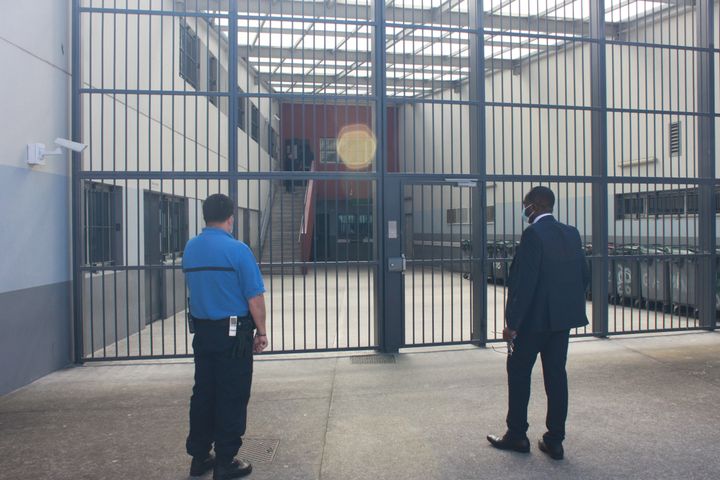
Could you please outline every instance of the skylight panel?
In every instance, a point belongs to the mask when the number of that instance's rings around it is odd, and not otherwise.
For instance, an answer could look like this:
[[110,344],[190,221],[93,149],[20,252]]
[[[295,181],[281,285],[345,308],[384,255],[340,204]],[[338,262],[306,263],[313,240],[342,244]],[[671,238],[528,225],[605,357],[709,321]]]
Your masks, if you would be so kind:
[[484,11],[487,12],[495,11],[505,3],[509,0],[485,0],[483,3]]
[[411,73],[406,76],[405,80],[411,83],[414,81],[433,80],[437,75],[430,72],[420,72],[418,73]]
[[630,21],[662,9],[663,9],[669,6],[665,3],[642,1],[637,1],[626,5],[622,5],[608,12],[605,18],[606,22],[612,22],[614,23]]
[[333,68],[323,67],[317,67],[313,69],[311,73],[315,75],[322,76],[332,77],[337,76],[345,71],[344,69]]
[[260,33],[257,42],[257,46],[268,47],[291,48],[302,38],[302,35],[296,34],[297,35],[289,34],[280,34]]
[[[312,30],[318,33],[326,32],[329,33],[336,33],[345,34],[349,32],[355,32],[358,26],[353,24],[338,24],[334,23],[316,22]],[[364,26],[360,28],[369,28]]]
[[372,72],[368,69],[358,68],[348,71],[346,74],[347,77],[356,78],[370,78]]
[[[468,12],[468,1],[466,0],[462,0],[451,7],[450,11],[456,13],[460,12],[464,13]],[[486,3],[493,3],[489,0],[486,0],[485,4]]]
[[565,0],[515,0],[503,7],[497,12],[501,15],[516,16],[524,17],[531,16],[544,16],[565,4]]
[[[560,8],[549,14],[547,16],[551,18],[573,19],[580,20],[585,20],[589,19],[590,13],[590,5],[589,0],[577,0],[572,3]],[[609,3],[610,2],[606,2],[606,10]]]
[[293,21],[286,21],[270,20],[264,22],[262,26],[263,30],[276,29],[280,29],[290,31],[298,30],[305,31],[309,30],[314,24],[313,22]]
[[347,41],[339,47],[340,50],[352,52],[354,51],[361,52],[369,52],[371,49],[371,39],[367,38],[352,37],[347,39]]
[[305,67],[289,66],[281,65],[273,74],[280,75],[306,74],[309,70],[309,68]]
[[404,40],[395,43],[391,47],[387,49],[388,52],[396,54],[413,54],[426,48],[430,44],[426,42],[413,41],[409,40]]
[[259,33],[254,32],[244,31],[238,31],[238,46],[249,46],[254,44]]
[[307,49],[311,50],[315,49],[322,50],[335,50],[338,46],[345,38],[336,36],[324,35],[307,35],[299,45],[299,49]]
[[467,45],[460,45],[455,43],[441,42],[435,42],[421,52],[424,54],[430,54],[436,56],[468,57],[469,55]]
[[351,87],[352,88],[348,88],[345,92],[346,95],[366,95],[368,94],[368,90],[367,88],[363,88]]
[[396,0],[391,4],[397,7],[417,9],[423,9],[423,10],[435,8],[440,6],[443,2],[443,0]]

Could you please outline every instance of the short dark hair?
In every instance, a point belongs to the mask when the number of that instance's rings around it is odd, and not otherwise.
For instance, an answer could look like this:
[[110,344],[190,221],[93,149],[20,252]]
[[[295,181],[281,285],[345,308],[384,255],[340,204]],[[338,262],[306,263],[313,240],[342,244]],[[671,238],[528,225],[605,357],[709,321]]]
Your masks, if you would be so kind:
[[226,195],[218,193],[209,196],[203,204],[203,216],[206,224],[211,223],[220,223],[224,222],[234,214],[234,205],[232,200]]
[[555,203],[555,196],[553,192],[550,188],[542,186],[536,186],[530,190],[530,191],[526,196],[526,201],[541,209],[548,211],[552,211]]

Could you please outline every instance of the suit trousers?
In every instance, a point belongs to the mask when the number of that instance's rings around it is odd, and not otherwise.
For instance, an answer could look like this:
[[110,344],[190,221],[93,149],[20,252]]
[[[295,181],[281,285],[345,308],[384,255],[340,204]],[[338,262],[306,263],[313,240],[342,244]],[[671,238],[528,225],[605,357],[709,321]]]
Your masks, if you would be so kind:
[[539,352],[542,361],[544,384],[547,397],[547,411],[546,422],[547,432],[544,436],[544,440],[549,443],[559,444],[565,439],[565,425],[568,407],[568,387],[566,365],[569,337],[569,330],[554,332],[519,332],[514,342],[514,350],[507,360],[509,406],[506,420],[509,434],[514,438],[525,438],[528,429],[527,412],[530,395],[532,370]]
[[228,336],[228,322],[205,322],[195,322],[195,334],[193,341],[195,372],[195,382],[190,404],[190,429],[186,444],[188,454],[197,458],[205,458],[209,453],[213,445],[218,462],[230,462],[237,453],[242,444],[242,437],[246,431],[247,409],[250,396],[253,368],[252,331],[237,331],[237,337]]

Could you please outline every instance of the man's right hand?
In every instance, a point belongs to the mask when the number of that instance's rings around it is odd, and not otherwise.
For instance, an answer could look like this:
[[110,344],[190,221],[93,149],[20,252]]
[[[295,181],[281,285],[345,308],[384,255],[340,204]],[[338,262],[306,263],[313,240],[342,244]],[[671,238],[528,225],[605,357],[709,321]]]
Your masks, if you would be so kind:
[[516,331],[506,327],[503,331],[503,340],[508,341],[514,340],[517,335]]
[[267,348],[268,344],[267,335],[257,336],[257,334],[254,338],[253,345],[253,352],[256,353],[260,353]]

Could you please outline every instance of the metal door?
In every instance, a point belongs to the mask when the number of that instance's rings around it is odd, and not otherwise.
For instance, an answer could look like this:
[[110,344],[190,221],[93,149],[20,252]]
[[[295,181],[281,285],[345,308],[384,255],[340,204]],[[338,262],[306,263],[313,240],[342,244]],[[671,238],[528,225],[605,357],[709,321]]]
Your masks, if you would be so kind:
[[404,212],[403,238],[405,267],[403,278],[404,301],[403,346],[443,345],[474,342],[483,343],[485,338],[482,331],[485,317],[482,294],[487,284],[481,273],[484,249],[482,244],[474,238],[474,224],[486,222],[485,213],[476,211],[474,201],[478,194],[477,182],[470,180],[457,181],[449,179],[443,182],[427,183],[405,182],[402,189]]

